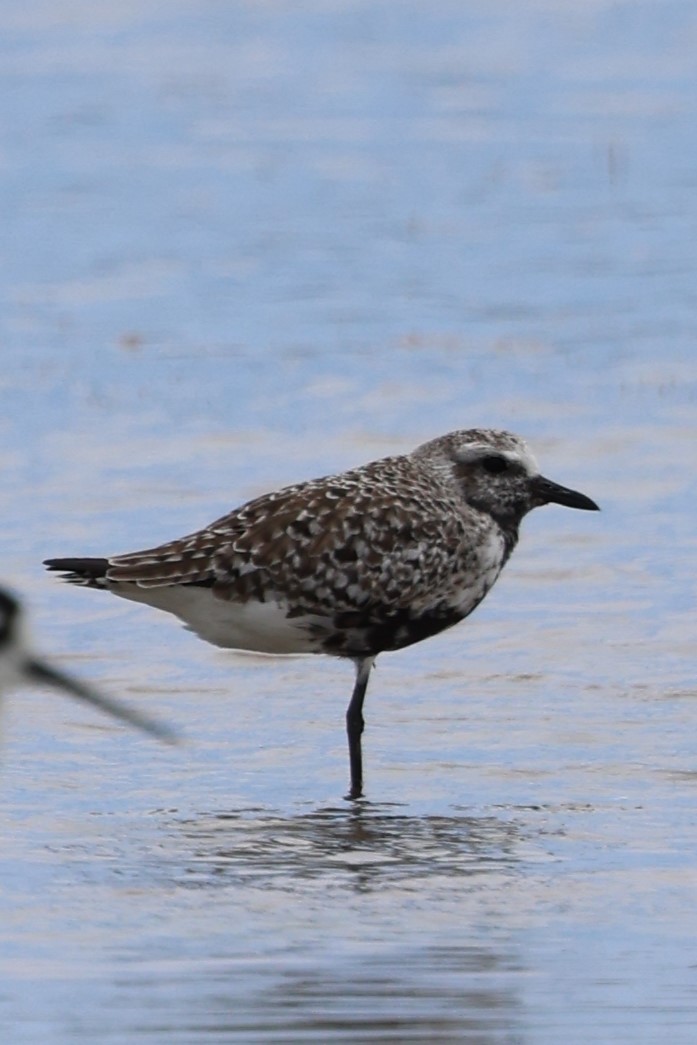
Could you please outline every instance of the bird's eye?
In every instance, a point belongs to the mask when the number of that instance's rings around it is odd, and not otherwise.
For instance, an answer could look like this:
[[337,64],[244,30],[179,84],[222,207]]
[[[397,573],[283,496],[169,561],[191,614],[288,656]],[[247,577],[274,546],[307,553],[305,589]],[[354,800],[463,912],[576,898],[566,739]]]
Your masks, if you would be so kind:
[[505,471],[508,467],[508,461],[504,457],[497,455],[489,455],[481,459],[481,463],[484,470],[490,474],[499,474]]

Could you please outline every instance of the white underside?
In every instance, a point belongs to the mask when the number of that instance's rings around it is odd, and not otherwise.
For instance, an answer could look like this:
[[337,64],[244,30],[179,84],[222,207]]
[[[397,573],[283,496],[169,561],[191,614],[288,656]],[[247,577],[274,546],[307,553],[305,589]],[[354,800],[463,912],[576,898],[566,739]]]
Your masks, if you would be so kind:
[[273,654],[294,654],[319,652],[319,643],[307,630],[309,625],[323,623],[321,618],[313,617],[286,618],[287,609],[275,601],[238,603],[217,598],[209,588],[172,586],[141,588],[133,584],[111,585],[110,590],[120,596],[173,614],[201,638],[219,647]]
[[[271,599],[265,602],[251,600],[245,603],[218,598],[209,587],[170,585],[144,588],[132,583],[109,584],[109,588],[115,595],[171,613],[181,620],[187,628],[209,643],[220,647],[269,654],[301,654],[322,652],[321,637],[332,632],[331,618],[314,615],[287,617],[287,605]],[[464,617],[479,602],[494,583],[500,571],[504,554],[503,537],[497,527],[485,536],[479,551],[479,559],[471,583],[462,589],[454,584],[452,589],[443,593],[454,609],[459,609]]]

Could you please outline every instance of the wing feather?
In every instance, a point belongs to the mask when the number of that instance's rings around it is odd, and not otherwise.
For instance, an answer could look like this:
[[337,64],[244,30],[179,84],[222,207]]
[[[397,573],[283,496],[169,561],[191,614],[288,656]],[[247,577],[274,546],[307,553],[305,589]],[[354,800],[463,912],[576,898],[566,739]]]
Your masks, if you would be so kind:
[[210,584],[218,597],[238,601],[275,599],[300,612],[323,614],[367,609],[372,605],[414,608],[414,598],[430,598],[452,587],[453,556],[467,555],[466,534],[472,542],[471,519],[466,528],[461,506],[452,501],[448,492],[432,482],[425,487],[421,471],[410,475],[411,461],[403,457],[384,460],[356,471],[292,486],[256,499],[190,535],[150,549],[110,558],[107,576],[110,583],[134,583],[143,588],[180,584]]

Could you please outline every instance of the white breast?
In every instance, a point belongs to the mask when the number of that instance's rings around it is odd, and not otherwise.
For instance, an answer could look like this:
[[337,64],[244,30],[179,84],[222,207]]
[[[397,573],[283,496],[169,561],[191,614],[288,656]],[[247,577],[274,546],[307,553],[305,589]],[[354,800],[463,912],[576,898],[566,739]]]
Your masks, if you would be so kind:
[[468,571],[465,583],[460,585],[455,595],[454,604],[459,606],[464,615],[470,612],[484,597],[494,584],[500,573],[503,565],[505,553],[505,542],[503,536],[498,527],[491,529],[481,543],[477,552],[477,569]]

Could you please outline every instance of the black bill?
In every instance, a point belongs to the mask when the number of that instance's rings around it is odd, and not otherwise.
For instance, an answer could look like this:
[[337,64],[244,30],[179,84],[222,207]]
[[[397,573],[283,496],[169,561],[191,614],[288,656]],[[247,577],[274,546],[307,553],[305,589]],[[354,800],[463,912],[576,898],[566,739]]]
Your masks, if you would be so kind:
[[577,491],[562,486],[541,476],[536,476],[531,481],[531,488],[535,496],[539,498],[540,504],[553,503],[577,509],[599,511],[599,507],[592,499]]

